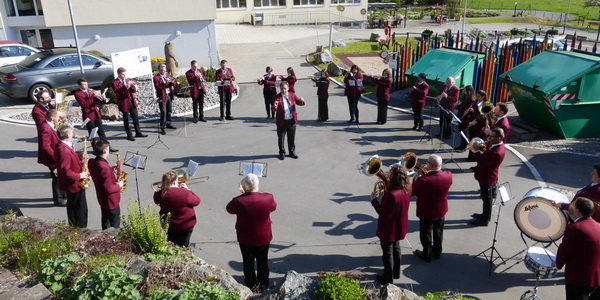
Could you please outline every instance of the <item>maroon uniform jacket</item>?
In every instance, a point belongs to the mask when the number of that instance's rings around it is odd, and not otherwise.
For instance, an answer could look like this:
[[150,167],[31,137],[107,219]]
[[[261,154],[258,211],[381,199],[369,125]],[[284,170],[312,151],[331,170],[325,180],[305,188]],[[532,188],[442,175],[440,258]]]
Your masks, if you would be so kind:
[[559,270],[566,265],[564,276],[567,283],[578,286],[587,287],[595,287],[600,286],[600,254],[600,224],[590,217],[586,217],[568,225],[565,231],[562,242],[558,249],[556,260],[556,265]]
[[510,132],[510,124],[508,119],[505,115],[504,117],[496,121],[495,123],[490,125],[490,128],[502,128],[504,132],[504,137],[503,142],[506,142]]
[[320,77],[312,80],[316,83],[317,83],[317,91],[318,99],[328,99],[329,93],[328,95],[328,90],[330,82],[330,79],[327,77]]
[[37,128],[41,124],[46,121],[46,114],[47,110],[56,108],[52,105],[48,103],[48,109],[44,108],[41,104],[37,103],[36,103],[33,108],[31,114],[33,119],[36,126]]
[[165,215],[171,212],[169,231],[181,231],[193,228],[196,224],[196,216],[194,207],[200,205],[201,199],[191,191],[185,188],[173,187],[163,196],[161,191],[155,192],[153,198],[154,198],[154,202],[160,206],[160,214]]
[[259,85],[263,85],[263,94],[271,93],[269,94],[274,95],[277,93],[276,90],[276,75],[272,74],[265,74],[258,82]]
[[272,235],[270,213],[276,210],[277,205],[272,194],[257,192],[248,192],[234,198],[227,204],[226,209],[228,213],[237,215],[237,219],[235,227],[239,244],[246,246],[259,246],[267,244],[272,240]]
[[483,153],[479,152],[475,152],[474,156],[477,162],[474,172],[474,177],[481,185],[490,187],[497,183],[498,179],[498,171],[501,164],[504,159],[505,155],[505,148],[504,144],[498,144],[493,147],[492,148],[488,142],[486,145],[488,149]]
[[87,93],[81,90],[74,91],[74,96],[76,100],[79,104],[81,108],[82,114],[82,119],[84,120],[89,117],[90,122],[95,122],[96,118],[100,119],[101,115],[99,110],[96,104],[97,99],[94,97],[93,90],[87,89]]
[[429,85],[424,81],[420,84],[415,83],[411,92],[411,103],[414,107],[415,106],[421,105],[423,108],[426,104],[426,102],[427,96],[429,92]]
[[[276,95],[272,104],[272,111],[276,113],[276,126],[285,126],[285,109],[283,101],[285,101],[281,93]],[[288,92],[289,100],[291,104],[291,112],[295,123],[297,123],[298,118],[297,117],[297,113],[295,107],[296,104],[300,106],[305,105],[305,102],[298,97],[292,92]]]
[[80,175],[82,171],[82,164],[80,156],[69,146],[62,142],[58,142],[56,145],[54,150],[58,181],[60,189],[65,191],[68,193],[77,193],[81,188],[79,187]]
[[[229,92],[232,93],[234,92],[234,87],[233,80],[235,80],[235,77],[231,68],[226,68],[227,73],[229,74],[231,78],[229,79],[226,78],[226,74],[224,74],[223,69],[219,68],[220,69],[217,69],[215,73],[216,79],[217,82],[225,80],[229,80],[231,81],[228,88],[229,88]],[[223,93],[225,87],[223,86],[218,86],[218,93],[221,94]]]
[[445,97],[440,100],[440,104],[443,108],[453,112],[459,97],[460,91],[460,89],[454,85],[448,88],[445,84],[440,90],[438,96],[442,94],[442,92],[446,92],[447,97]]
[[133,94],[137,91],[135,84],[128,88],[129,81],[130,80],[126,79],[125,85],[121,82],[120,77],[112,81],[112,88],[117,97],[118,105],[120,112],[129,112],[131,100],[135,109],[138,105]]
[[106,160],[100,157],[96,157],[95,159],[89,159],[88,163],[90,174],[93,180],[99,205],[103,208],[108,210],[112,210],[119,206],[120,200],[120,187],[117,183],[115,174],[112,168]]
[[412,185],[412,194],[417,197],[416,206],[417,204],[417,209],[416,214],[419,219],[429,221],[441,220],[446,214],[448,210],[448,192],[452,183],[452,175],[450,171],[440,171],[430,171],[424,175],[418,177]]
[[[167,99],[167,94],[171,95],[171,99],[173,99],[174,91],[174,86],[176,85],[176,81],[169,75],[165,73],[165,81],[159,73],[153,77],[153,82],[156,92],[156,96],[160,101],[160,103],[166,103]],[[173,80],[167,83],[167,78],[171,78]]]
[[376,79],[375,82],[377,86],[377,96],[378,100],[382,100],[389,101],[390,99],[390,88],[392,83],[392,79],[390,78],[379,78],[381,79]]
[[[191,87],[190,93],[190,97],[194,98],[198,98],[200,94],[199,90],[202,90],[205,96],[206,95],[206,91],[204,83],[206,79],[201,69],[197,68],[195,72],[193,69],[188,70],[185,74],[188,82]],[[196,72],[198,72],[198,75],[196,75]]]
[[289,91],[295,93],[295,89],[294,87],[297,80],[296,76],[289,76],[285,77],[281,77],[283,78],[280,80],[288,82],[289,86]]
[[[591,182],[590,184],[583,188],[578,191],[577,192],[573,198],[571,202],[575,201],[576,199],[580,197],[584,197],[589,199],[596,203],[600,203],[600,183],[594,185],[593,186]],[[570,204],[568,203],[562,203],[560,207],[564,210],[568,210]]]
[[486,138],[485,129],[484,131],[486,121],[485,117],[481,115],[481,114],[477,100],[472,103],[473,112],[470,112],[462,119],[461,126],[467,127],[469,123],[475,120],[477,121],[475,125],[472,125],[469,129],[470,137],[473,138],[477,137],[481,138],[485,140]]
[[467,95],[463,95],[463,96],[459,104],[457,104],[456,109],[456,115],[460,118],[462,119],[465,114],[465,113],[476,101],[475,99],[467,97]]
[[38,163],[42,164],[50,168],[56,168],[55,158],[55,154],[54,150],[56,145],[59,141],[59,139],[56,131],[48,122],[44,122],[38,126]]
[[363,81],[363,75],[359,73],[358,72],[356,76],[352,76],[350,72],[348,72],[345,77],[344,79],[345,89],[345,94],[346,96],[355,97],[360,97],[362,93],[362,86],[350,86],[349,81],[352,80],[358,81],[357,80]]
[[408,210],[410,202],[411,192],[411,187],[409,184],[408,191],[406,194],[399,188],[389,190],[382,198],[381,204],[374,198],[371,203],[379,215],[378,220],[378,224],[376,234],[380,239],[386,242],[392,242],[404,239],[408,230]]

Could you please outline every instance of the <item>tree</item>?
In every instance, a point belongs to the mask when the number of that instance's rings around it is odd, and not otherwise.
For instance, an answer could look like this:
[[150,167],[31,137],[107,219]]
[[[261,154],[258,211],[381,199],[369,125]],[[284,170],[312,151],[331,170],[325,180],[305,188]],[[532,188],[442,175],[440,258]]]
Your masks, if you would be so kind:
[[600,7],[600,0],[586,0],[584,4],[585,7]]

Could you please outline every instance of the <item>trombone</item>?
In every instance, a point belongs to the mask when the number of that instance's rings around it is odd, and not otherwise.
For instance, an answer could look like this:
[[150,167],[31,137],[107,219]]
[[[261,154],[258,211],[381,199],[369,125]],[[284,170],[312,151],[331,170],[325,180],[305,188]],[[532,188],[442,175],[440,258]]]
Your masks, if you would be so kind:
[[[177,169],[176,171],[178,180],[180,184],[184,183],[187,185],[191,185],[196,184],[203,183],[209,180],[209,176],[205,176],[193,178],[190,178],[186,171],[183,169]],[[160,191],[162,187],[162,183],[159,181],[151,184],[151,188],[152,188],[154,192],[156,192]]]

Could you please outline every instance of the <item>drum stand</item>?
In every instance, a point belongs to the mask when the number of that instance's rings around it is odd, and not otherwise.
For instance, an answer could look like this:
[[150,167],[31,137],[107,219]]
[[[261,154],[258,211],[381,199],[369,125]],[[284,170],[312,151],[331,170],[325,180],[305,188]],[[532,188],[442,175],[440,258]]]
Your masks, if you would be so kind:
[[[502,260],[502,264],[506,264],[506,260],[502,257],[495,246],[499,222],[499,218],[501,213],[501,209],[505,204],[506,202],[510,201],[511,197],[509,193],[510,187],[509,183],[507,182],[502,184],[498,188],[498,193],[501,197],[501,205],[499,205],[498,211],[497,218],[495,222],[495,226],[492,245],[478,254],[474,256],[474,258],[482,256],[488,261],[489,265],[489,271],[488,275],[491,276],[494,263],[498,259]],[[489,258],[486,252],[490,251]],[[494,254],[498,255],[494,259]]]
[[521,295],[520,300],[534,299],[538,299],[542,300],[542,298],[537,295],[537,293],[540,277],[539,271],[537,272],[536,273],[536,281],[533,290],[529,290],[525,292],[525,293]]

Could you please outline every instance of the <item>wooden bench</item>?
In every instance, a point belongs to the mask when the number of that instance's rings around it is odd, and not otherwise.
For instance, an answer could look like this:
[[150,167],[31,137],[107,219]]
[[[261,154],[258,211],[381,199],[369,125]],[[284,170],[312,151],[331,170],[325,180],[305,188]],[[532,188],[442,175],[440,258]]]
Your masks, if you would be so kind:
[[590,28],[592,26],[600,26],[600,22],[586,22],[588,23],[587,28]]
[[384,45],[389,51],[389,47],[390,39],[387,35],[385,38],[379,39],[379,44],[382,50],[383,50]]

